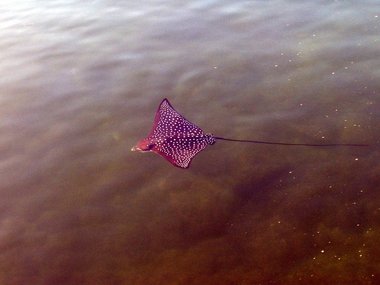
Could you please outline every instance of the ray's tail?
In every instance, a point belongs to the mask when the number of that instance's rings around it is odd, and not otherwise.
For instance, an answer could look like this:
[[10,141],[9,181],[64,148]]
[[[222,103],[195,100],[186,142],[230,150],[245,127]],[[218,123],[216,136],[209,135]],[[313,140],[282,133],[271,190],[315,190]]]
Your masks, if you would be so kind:
[[219,140],[229,141],[236,142],[251,143],[260,144],[275,145],[292,146],[296,146],[317,147],[363,147],[367,147],[370,145],[366,144],[349,144],[341,143],[321,144],[316,144],[300,143],[296,143],[276,142],[267,141],[249,140],[244,140],[234,139],[219,137],[214,136],[214,139]]

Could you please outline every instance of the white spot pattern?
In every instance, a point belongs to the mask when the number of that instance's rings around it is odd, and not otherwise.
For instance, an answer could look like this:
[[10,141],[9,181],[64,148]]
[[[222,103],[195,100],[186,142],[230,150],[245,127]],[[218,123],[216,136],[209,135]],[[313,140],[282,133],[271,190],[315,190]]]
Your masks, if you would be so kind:
[[154,145],[153,151],[161,155],[174,165],[183,168],[188,168],[192,159],[201,151],[206,148],[208,144],[214,144],[215,140],[212,134],[206,134],[197,126],[186,119],[173,108],[167,99],[164,99],[159,106],[155,118],[153,127],[147,139]]

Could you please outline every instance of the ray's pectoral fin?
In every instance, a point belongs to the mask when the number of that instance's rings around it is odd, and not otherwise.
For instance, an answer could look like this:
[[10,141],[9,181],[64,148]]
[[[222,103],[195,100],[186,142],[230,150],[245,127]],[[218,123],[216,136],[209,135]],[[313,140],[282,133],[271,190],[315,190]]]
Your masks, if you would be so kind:
[[175,156],[171,154],[168,154],[164,152],[161,151],[163,150],[156,150],[153,152],[155,152],[160,155],[168,161],[173,165],[177,167],[185,169],[189,167],[192,159],[194,157],[190,157],[183,155],[179,155]]
[[174,153],[175,152],[169,152],[165,151],[162,149],[156,149],[153,151],[160,155],[172,164],[177,167],[185,169],[189,167],[192,160],[195,156],[197,154],[191,154],[183,150],[179,150]]
[[152,150],[166,159],[174,165],[181,168],[188,168],[192,160],[196,155],[207,147],[207,145],[211,143],[206,140],[205,137],[188,137],[180,138],[166,138],[163,143],[158,143],[156,147]]

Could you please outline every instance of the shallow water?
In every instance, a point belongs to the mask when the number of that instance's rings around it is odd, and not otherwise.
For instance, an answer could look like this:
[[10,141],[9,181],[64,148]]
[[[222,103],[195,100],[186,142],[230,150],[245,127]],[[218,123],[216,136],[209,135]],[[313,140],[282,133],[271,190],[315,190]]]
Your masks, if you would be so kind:
[[[0,8],[0,196],[0,284],[360,284],[378,284],[380,280],[380,194],[379,138],[380,128],[380,9],[377,1],[187,1],[149,1],[139,4],[128,1],[20,1],[1,1]],[[275,141],[321,143],[335,142],[372,144],[367,148],[337,148],[327,149],[269,146],[219,142],[197,156],[188,171],[175,168],[157,155],[132,153],[129,148],[149,132],[157,105],[166,96],[177,110],[206,131],[224,137]]]

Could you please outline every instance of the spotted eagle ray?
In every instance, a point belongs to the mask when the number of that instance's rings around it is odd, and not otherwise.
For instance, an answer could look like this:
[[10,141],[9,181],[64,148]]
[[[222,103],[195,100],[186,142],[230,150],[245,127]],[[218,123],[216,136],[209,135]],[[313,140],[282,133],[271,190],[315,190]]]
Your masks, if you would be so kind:
[[186,119],[172,107],[167,98],[163,99],[158,108],[155,116],[152,129],[148,136],[137,143],[131,150],[143,152],[154,152],[162,156],[175,166],[181,168],[185,169],[189,167],[192,160],[199,152],[203,150],[209,145],[213,145],[218,140],[237,142],[274,145],[293,146],[325,147],[344,146],[368,146],[363,144],[318,144],[277,142],[250,140],[231,139],[222,137],[217,137],[210,133],[206,133],[200,128]]

